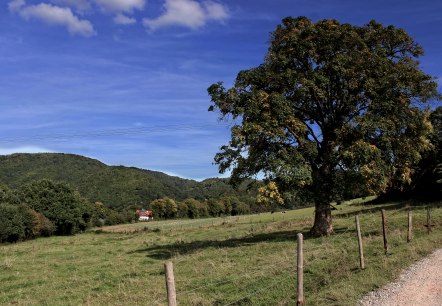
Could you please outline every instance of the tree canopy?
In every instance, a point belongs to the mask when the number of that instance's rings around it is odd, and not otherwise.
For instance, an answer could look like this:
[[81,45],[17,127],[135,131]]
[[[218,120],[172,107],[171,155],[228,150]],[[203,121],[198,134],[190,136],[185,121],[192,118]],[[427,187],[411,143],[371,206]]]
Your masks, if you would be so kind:
[[315,203],[315,218],[312,233],[316,235],[328,235],[333,233],[330,204],[342,191],[341,184],[347,182],[357,183],[366,193],[380,193],[393,186],[397,188],[410,182],[413,166],[421,157],[421,153],[431,147],[427,135],[431,129],[428,113],[422,110],[422,104],[434,98],[440,98],[435,80],[420,69],[417,58],[423,54],[423,49],[402,29],[372,21],[364,26],[342,24],[335,20],[322,20],[315,23],[305,17],[286,17],[271,35],[270,46],[262,64],[257,67],[239,72],[233,87],[226,90],[221,81],[209,87],[208,92],[213,103],[209,110],[218,110],[222,119],[233,119],[230,142],[214,157],[221,173],[231,168],[233,183],[258,174],[264,175],[265,179],[276,183],[282,193],[298,188],[308,189],[312,193]]
[[49,180],[40,180],[27,185],[23,186],[19,192],[20,201],[36,211],[42,214],[50,220],[55,225],[55,234],[64,235],[74,234],[86,228],[91,216],[91,207],[87,201],[76,191],[72,189],[67,185],[62,183],[56,183]]

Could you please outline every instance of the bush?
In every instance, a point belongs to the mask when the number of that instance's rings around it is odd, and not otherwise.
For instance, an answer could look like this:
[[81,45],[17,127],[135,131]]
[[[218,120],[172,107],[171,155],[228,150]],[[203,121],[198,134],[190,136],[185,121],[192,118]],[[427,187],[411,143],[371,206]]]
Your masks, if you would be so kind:
[[177,217],[180,218],[187,218],[188,216],[188,207],[186,203],[182,202],[181,202],[177,204]]
[[187,205],[188,209],[188,217],[192,219],[194,219],[200,217],[200,209],[199,211],[200,202],[192,198],[188,198],[190,199],[186,199],[183,203]]
[[30,213],[33,217],[33,223],[32,238],[39,237],[39,236],[43,237],[47,237],[51,236],[54,232],[55,231],[55,227],[51,221],[42,214],[37,212],[34,210],[30,209],[29,211]]
[[24,239],[26,234],[25,232],[26,228],[23,216],[22,215],[18,206],[7,204],[0,204],[0,242],[16,242]]
[[225,207],[222,201],[213,199],[209,199],[207,203],[209,215],[213,217],[217,217],[221,216],[224,212],[225,211]]
[[164,198],[158,199],[155,200],[150,203],[150,206],[154,213],[154,215],[165,219],[172,218],[176,217],[176,215],[178,211],[178,207],[175,201],[172,199],[165,197]]
[[[55,233],[60,235],[73,234],[82,230],[86,229],[91,215],[91,208],[85,199],[81,197],[79,193],[70,188],[68,185],[61,183],[55,183],[49,180],[41,180],[25,186],[19,191],[20,200],[34,210],[50,220],[55,227]],[[47,223],[45,220],[43,223]]]

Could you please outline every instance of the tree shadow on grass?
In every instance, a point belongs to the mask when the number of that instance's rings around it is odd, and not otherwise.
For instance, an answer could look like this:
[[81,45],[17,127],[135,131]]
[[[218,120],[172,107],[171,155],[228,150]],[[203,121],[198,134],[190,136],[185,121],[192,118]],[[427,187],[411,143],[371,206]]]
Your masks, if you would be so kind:
[[[293,241],[293,248],[296,248],[297,234],[301,232],[294,230],[292,231],[285,231],[250,235],[250,234],[240,238],[235,238],[224,240],[208,240],[184,242],[185,241],[179,241],[170,244],[149,246],[129,252],[127,254],[141,253],[145,253],[148,257],[159,260],[167,260],[176,255],[184,255],[193,253],[202,250],[210,248],[233,248],[256,244],[259,243],[268,241],[275,242]],[[308,233],[308,229],[303,229],[303,232],[304,240],[314,238]]]
[[[346,213],[335,213],[332,217],[338,218],[342,218],[353,217],[358,214],[370,213],[374,213],[379,212],[383,209],[387,211],[392,210],[397,210],[407,208],[407,207],[412,210],[421,209],[427,207],[434,208],[438,208],[442,207],[441,202],[418,202],[414,200],[399,201],[392,203],[388,203],[378,204],[375,199],[374,201],[358,204],[353,204],[350,206],[361,207],[361,209],[357,211]],[[373,207],[362,208],[367,205],[371,205]],[[373,205],[377,205],[374,208]]]
[[[346,213],[335,213],[332,217],[339,218],[347,218],[366,213],[372,213],[379,212],[383,209],[387,211],[390,210],[397,210],[406,207],[411,203],[404,201],[406,202],[399,202],[392,204],[386,204],[378,205],[374,207],[361,208],[360,210]],[[354,204],[351,206],[359,206],[363,207],[365,205],[363,204]]]

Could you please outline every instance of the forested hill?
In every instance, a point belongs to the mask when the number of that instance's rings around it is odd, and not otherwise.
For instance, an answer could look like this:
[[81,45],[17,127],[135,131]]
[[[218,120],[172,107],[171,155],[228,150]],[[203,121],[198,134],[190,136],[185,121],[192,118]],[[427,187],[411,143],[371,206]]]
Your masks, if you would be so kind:
[[0,155],[0,182],[14,188],[33,181],[43,179],[48,179],[58,182],[63,182],[78,190],[81,194],[92,202],[100,201],[109,207],[119,208],[138,207],[146,205],[156,198],[169,197],[179,201],[188,198],[194,198],[201,200],[225,196],[234,195],[241,198],[254,196],[244,191],[236,191],[231,188],[226,179],[208,179],[200,182],[167,175],[160,172],[121,166],[109,166],[97,160],[78,155],[58,153],[41,153],[37,154],[24,154]]

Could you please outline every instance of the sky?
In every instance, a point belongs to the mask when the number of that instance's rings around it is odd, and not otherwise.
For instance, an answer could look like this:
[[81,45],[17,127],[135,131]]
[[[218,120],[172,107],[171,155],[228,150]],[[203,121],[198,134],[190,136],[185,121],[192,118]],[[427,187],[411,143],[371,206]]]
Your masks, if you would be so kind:
[[349,0],[199,0],[0,0],[0,154],[48,152],[73,153],[97,159],[109,165],[121,165],[161,171],[171,175],[198,180],[221,176],[212,161],[220,146],[229,142],[231,123],[218,120],[218,114],[207,111],[211,103],[206,89],[220,80],[230,87],[239,71],[257,66],[262,63],[268,47],[270,34],[285,16],[306,16],[314,21],[332,19],[361,26],[373,19],[384,24],[404,28],[426,51],[420,59],[422,70],[442,81],[442,1],[374,0],[369,1]]

